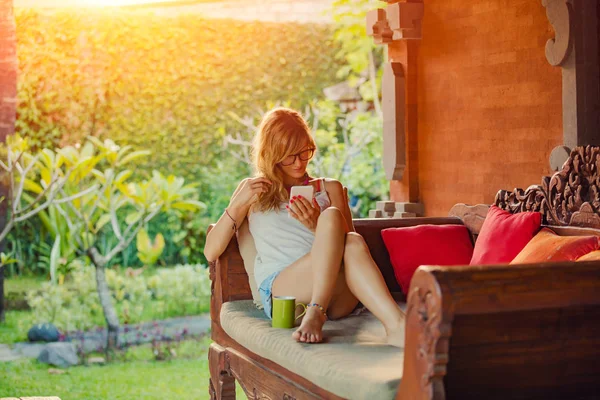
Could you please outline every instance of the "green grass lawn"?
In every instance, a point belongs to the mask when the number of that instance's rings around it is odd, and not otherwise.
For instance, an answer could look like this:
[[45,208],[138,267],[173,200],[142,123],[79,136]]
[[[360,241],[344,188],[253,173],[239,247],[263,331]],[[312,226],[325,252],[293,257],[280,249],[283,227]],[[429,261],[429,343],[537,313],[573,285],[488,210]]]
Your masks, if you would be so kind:
[[[40,363],[34,359],[23,359],[6,363],[0,362],[0,397],[37,396],[59,396],[61,400],[78,399],[92,400],[119,399],[150,399],[179,400],[184,398],[197,399],[209,399],[208,384],[209,377],[207,353],[211,340],[207,337],[199,340],[188,340],[181,343],[177,350],[177,356],[169,361],[155,361],[150,344],[133,347],[115,361],[103,366],[78,366],[67,369],[65,374],[55,375],[47,371],[53,367]],[[6,311],[6,322],[0,324],[0,343],[11,344],[27,340],[27,331],[34,324],[32,311]],[[19,292],[38,288],[43,279],[20,277],[4,281],[6,291]],[[144,309],[143,320],[159,319],[152,309],[152,304],[148,304]],[[237,389],[237,399],[247,399],[239,385]]]
[[[209,375],[207,354],[210,338],[182,342],[177,351],[178,357],[169,361],[154,361],[150,345],[143,345],[129,350],[127,354],[128,361],[116,361],[103,366],[78,366],[67,369],[65,374],[55,375],[49,373],[49,366],[30,359],[25,359],[7,363],[0,363],[0,397],[23,396],[57,396],[64,400],[79,400],[136,399],[153,400],[209,399],[208,387]],[[239,385],[237,391],[237,399],[247,399]]]
[[38,289],[43,282],[48,281],[44,277],[36,276],[21,276],[17,278],[5,278],[4,285],[5,285],[4,289],[6,294],[11,293],[18,293]]
[[0,343],[7,344],[13,344],[17,342],[22,342],[27,341],[27,332],[34,325],[33,314],[29,311],[7,311],[5,317],[5,322],[0,324]]

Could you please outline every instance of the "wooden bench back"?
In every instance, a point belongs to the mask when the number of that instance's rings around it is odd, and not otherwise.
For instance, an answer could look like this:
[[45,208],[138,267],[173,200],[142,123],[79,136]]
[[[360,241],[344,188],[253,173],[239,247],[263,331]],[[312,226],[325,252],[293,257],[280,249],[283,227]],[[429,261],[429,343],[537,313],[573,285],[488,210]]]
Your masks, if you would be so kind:
[[[474,242],[476,241],[490,206],[482,204],[472,206],[460,203],[453,206],[449,213],[449,216],[461,219],[473,236]],[[582,236],[591,235],[600,236],[600,229],[595,227],[581,226],[569,226],[545,223],[541,227],[548,227],[561,236]]]

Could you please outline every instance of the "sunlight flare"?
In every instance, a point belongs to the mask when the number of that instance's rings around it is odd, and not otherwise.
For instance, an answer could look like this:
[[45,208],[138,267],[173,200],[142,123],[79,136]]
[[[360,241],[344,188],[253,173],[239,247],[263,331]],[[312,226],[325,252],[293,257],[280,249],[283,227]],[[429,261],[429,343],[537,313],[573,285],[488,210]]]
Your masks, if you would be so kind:
[[121,6],[139,4],[151,3],[157,1],[147,0],[78,0],[82,5],[93,6]]

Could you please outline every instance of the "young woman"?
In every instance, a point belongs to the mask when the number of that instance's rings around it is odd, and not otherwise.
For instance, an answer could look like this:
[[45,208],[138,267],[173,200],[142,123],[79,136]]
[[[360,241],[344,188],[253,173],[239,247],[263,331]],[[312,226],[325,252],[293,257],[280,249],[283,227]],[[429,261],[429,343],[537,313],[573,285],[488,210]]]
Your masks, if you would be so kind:
[[[386,330],[388,344],[403,346],[403,313],[393,299],[377,266],[373,260],[363,238],[355,232],[343,185],[332,179],[312,179],[306,172],[307,165],[317,149],[307,124],[298,112],[285,108],[276,108],[263,117],[253,144],[253,155],[256,177],[244,179],[234,192],[227,208],[207,237],[204,252],[209,261],[215,260],[222,254],[234,233],[246,222],[256,246],[255,278],[267,316],[271,318],[272,296],[294,296],[298,301],[309,305],[299,327],[292,335],[299,342],[317,343],[322,341],[322,327],[327,318],[336,319],[349,315],[360,301],[382,322]],[[296,185],[314,185],[314,199],[290,198],[290,188]],[[239,241],[245,240],[244,235],[239,235]]]

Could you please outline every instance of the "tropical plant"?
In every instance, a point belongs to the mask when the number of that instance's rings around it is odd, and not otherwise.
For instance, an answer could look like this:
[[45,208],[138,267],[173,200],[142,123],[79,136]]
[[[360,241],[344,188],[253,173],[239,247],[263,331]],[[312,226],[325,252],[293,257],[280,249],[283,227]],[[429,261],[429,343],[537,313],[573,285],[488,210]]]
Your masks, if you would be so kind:
[[136,243],[138,251],[138,258],[146,265],[151,266],[155,264],[163,252],[165,245],[164,236],[160,233],[158,233],[153,241],[150,238],[146,229],[141,229],[137,235],[137,239]]
[[12,256],[11,254],[7,254],[3,252],[0,252],[0,266],[4,266],[10,264],[15,263],[18,261],[16,259],[12,258]]
[[[29,146],[26,140],[17,135],[13,135],[6,138],[6,142],[0,149],[2,156],[6,161],[0,161],[0,187],[8,189],[8,193],[0,197],[0,206],[5,207],[6,213],[5,224],[0,232],[0,244],[2,244],[7,236],[15,226],[22,223],[43,211],[53,204],[67,203],[78,199],[96,190],[94,186],[83,188],[66,196],[62,190],[72,176],[78,174],[83,165],[79,163],[72,164],[67,167],[53,157],[53,153],[42,152],[34,155],[29,152]],[[0,281],[0,293],[3,293],[4,278],[4,266],[0,266],[0,273],[2,277]],[[41,176],[37,173],[39,168],[46,161],[46,169]],[[4,318],[3,307],[0,307],[0,323]],[[34,191],[37,195],[30,195]],[[0,301],[4,300],[0,296]]]
[[[66,146],[55,153],[44,149],[49,161],[60,160],[60,164],[68,168],[74,165],[83,165],[76,172],[70,176],[66,185],[60,189],[61,194],[67,196],[72,192],[80,192],[82,187],[93,185],[97,190],[87,193],[70,202],[52,205],[56,212],[62,216],[68,228],[67,239],[75,243],[78,253],[87,255],[95,267],[97,289],[108,329],[107,351],[111,351],[116,348],[119,320],[110,296],[105,270],[111,259],[125,249],[143,228],[159,213],[167,210],[196,211],[204,209],[204,204],[196,199],[197,192],[193,185],[185,185],[183,178],[171,176],[166,177],[154,170],[151,180],[140,182],[128,182],[128,178],[134,173],[125,167],[136,159],[149,155],[149,151],[134,151],[131,146],[120,147],[110,139],[102,141],[90,136],[83,146]],[[101,249],[98,245],[101,230],[110,228],[117,240]],[[119,221],[116,214],[121,210],[126,213],[125,221]],[[47,173],[43,164],[40,172],[43,180]],[[57,248],[61,242],[54,241]]]
[[[69,180],[81,173],[81,169],[87,167],[82,163],[73,163],[68,166],[63,166],[63,161],[60,157],[56,157],[54,152],[46,150],[35,155],[29,153],[27,141],[16,134],[7,138],[6,145],[1,147],[7,162],[0,161],[0,166],[3,171],[2,175],[9,188],[9,196],[0,198],[0,203],[7,203],[8,214],[5,225],[0,233],[0,243],[4,240],[14,226],[45,210],[52,205],[67,203],[88,195],[96,190],[95,186],[86,187],[65,196],[63,189]],[[38,175],[41,165],[44,169]]]
[[19,229],[13,229],[5,239],[5,247],[7,251],[11,253],[17,262],[6,266],[5,270],[9,277],[29,273],[39,275],[46,273],[46,270],[40,270],[38,265],[39,253],[37,248],[40,243],[45,243],[47,235],[38,219],[34,217],[22,222],[18,226]]

